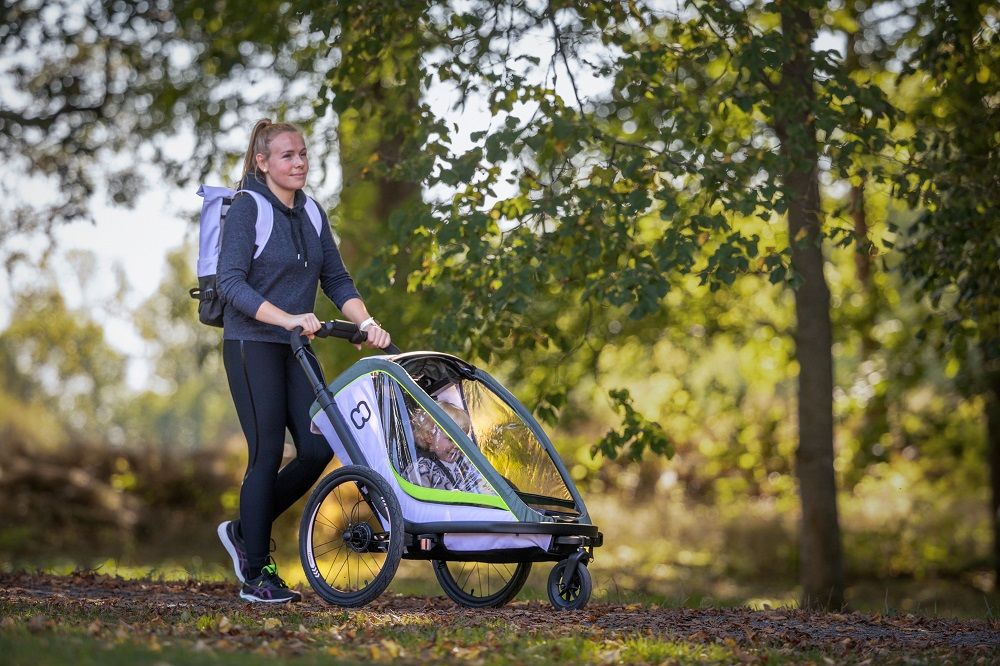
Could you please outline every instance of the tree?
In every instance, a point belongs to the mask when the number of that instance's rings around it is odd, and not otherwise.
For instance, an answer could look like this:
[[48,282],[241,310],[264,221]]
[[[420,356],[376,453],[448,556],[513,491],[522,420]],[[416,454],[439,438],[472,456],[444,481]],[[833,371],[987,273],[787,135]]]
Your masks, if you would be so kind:
[[797,320],[796,333],[796,357],[800,365],[798,398],[799,444],[796,455],[799,489],[802,500],[801,549],[801,576],[806,606],[842,607],[844,583],[833,464],[833,408],[832,329],[830,319],[830,294],[823,271],[822,228],[818,173],[819,148],[816,139],[816,97],[813,87],[816,75],[810,52],[816,31],[808,8],[780,3],[781,29],[789,52],[781,67],[780,83],[774,89],[775,128],[785,165],[781,174],[787,206],[792,269],[801,277],[801,283],[795,290]]
[[[431,190],[448,192],[433,203],[434,227],[413,225],[411,251],[424,261],[410,275],[411,286],[448,278],[447,304],[433,326],[441,345],[488,359],[518,350],[550,350],[553,359],[572,352],[584,341],[600,347],[603,325],[620,313],[635,323],[655,314],[677,276],[697,274],[710,289],[722,289],[742,273],[759,271],[798,290],[799,315],[800,415],[799,472],[803,503],[803,590],[805,603],[840,606],[842,591],[833,475],[829,314],[821,245],[824,236],[852,244],[852,230],[823,224],[816,177],[822,161],[834,178],[855,174],[859,159],[886,146],[893,110],[877,87],[849,79],[834,53],[811,50],[815,14],[825,9],[823,3],[755,3],[739,10],[715,3],[688,2],[676,13],[634,2],[598,4],[484,2],[430,16],[427,29],[440,33],[441,57],[427,72],[455,90],[461,104],[483,99],[493,120],[488,129],[472,134],[470,150],[453,151],[459,131],[428,137],[421,154],[398,166]],[[670,450],[663,433],[633,410],[627,390],[612,393],[626,417],[625,432],[612,433],[599,448],[608,453]],[[566,310],[552,312],[552,302],[594,313],[570,326]],[[554,385],[538,402],[559,405],[567,387]],[[579,82],[586,76],[611,84],[591,94]],[[787,214],[790,235],[777,232],[773,224]],[[869,175],[879,181],[887,176],[877,165]]]
[[224,440],[239,432],[220,352],[220,331],[202,325],[193,314],[191,301],[178,296],[178,285],[196,284],[191,258],[196,255],[198,249],[186,244],[168,253],[166,274],[158,290],[141,304],[134,315],[135,323],[151,358],[155,359],[154,376],[150,387],[117,407],[115,423],[123,429],[126,442],[165,454],[178,453],[189,455],[198,450],[219,450]]
[[[0,117],[11,147],[29,160],[29,170],[82,181],[99,156],[101,138],[113,135],[112,149],[124,150],[187,125],[198,140],[189,163],[154,154],[172,177],[185,178],[229,160],[214,137],[246,123],[245,109],[272,108],[313,128],[333,110],[372,165],[357,172],[396,202],[414,202],[419,188],[427,203],[385,216],[391,235],[372,271],[405,280],[410,293],[435,294],[429,342],[486,360],[529,353],[557,362],[586,345],[599,350],[609,326],[629,331],[662,315],[664,299],[684,276],[697,275],[708,290],[725,289],[744,273],[756,273],[796,290],[800,379],[799,470],[803,504],[803,592],[805,603],[838,606],[843,594],[831,454],[830,306],[823,271],[823,243],[852,244],[854,233],[821,213],[817,174],[885,180],[885,167],[863,161],[890,145],[894,111],[876,85],[848,77],[837,54],[810,47],[825,2],[754,2],[742,7],[690,0],[671,11],[654,2],[533,3],[480,0],[461,5],[379,3],[362,11],[342,3],[269,3],[250,17],[239,3],[217,2],[209,15],[199,3],[177,0],[163,5],[91,2],[80,12],[67,3],[49,11],[67,19],[57,21],[28,1],[7,5],[4,56],[45,42],[56,45],[39,65],[19,63],[10,72],[17,91],[38,91],[46,112],[37,114],[26,102]],[[627,390],[609,394],[625,419],[596,449],[609,455],[671,452],[666,432],[640,414]],[[422,91],[448,89],[460,106],[482,104],[492,118],[488,127],[471,134],[436,117],[425,98],[414,99],[418,84]],[[267,74],[287,96],[253,100],[253,86],[231,87],[238,77]],[[393,30],[406,30],[408,60],[386,57],[386,32],[376,24],[384,15]],[[565,402],[568,385],[554,380],[536,397],[539,412],[551,414]],[[370,138],[357,131],[370,115],[380,126]],[[69,70],[61,64],[65,48],[83,55]],[[268,9],[294,17],[277,25]]]
[[898,188],[912,207],[922,206],[921,214],[905,234],[903,273],[947,317],[946,326],[951,341],[959,350],[977,345],[981,364],[970,389],[984,396],[992,495],[991,508],[994,542],[994,567],[1000,577],[1000,281],[996,280],[1000,266],[1000,244],[995,213],[1000,207],[1000,173],[997,169],[1000,146],[1000,36],[997,26],[1000,12],[989,4],[922,2],[915,29],[903,41],[916,49],[903,74],[917,79],[926,89],[911,116],[918,128],[911,141],[913,157]]
[[45,281],[16,295],[14,306],[16,316],[0,334],[0,376],[5,380],[0,392],[11,395],[26,406],[44,404],[63,426],[79,440],[96,439],[108,428],[116,403],[121,396],[124,358],[107,344],[101,324],[88,313],[70,309],[56,286],[59,282],[51,275],[44,275]]
[[[414,297],[400,288],[392,288],[397,276],[410,272],[408,238],[400,235],[394,219],[402,216],[417,219],[427,215],[419,179],[401,177],[395,169],[403,155],[418,152],[427,134],[436,126],[422,100],[422,62],[431,46],[421,25],[429,5],[422,2],[380,4],[375,11],[370,3],[330,3],[311,14],[310,23],[317,25],[340,65],[322,73],[321,96],[314,102],[317,115],[333,112],[337,119],[335,136],[324,137],[336,145],[342,183],[330,219],[338,235],[342,254],[372,312],[394,333],[400,346],[418,345],[432,310],[423,306],[435,300],[425,293]],[[354,350],[326,344],[317,350],[328,367],[341,367],[354,357]],[[395,266],[393,272],[368,262],[380,249],[392,253]],[[332,305],[322,296],[317,302],[317,312],[326,317],[337,316]],[[356,54],[380,48],[380,56],[375,64]]]
[[[90,219],[89,201],[102,191],[113,204],[128,205],[144,185],[139,165],[154,162],[172,182],[187,183],[224,170],[233,162],[228,134],[237,130],[243,142],[249,126],[264,110],[313,123],[311,100],[317,86],[292,86],[295,82],[313,77],[323,48],[311,48],[307,23],[300,16],[274,20],[287,8],[284,2],[264,0],[248,11],[245,3],[223,1],[207,5],[196,0],[171,0],[167,2],[54,1],[14,0],[4,3],[0,23],[3,105],[0,109],[0,149],[10,161],[0,180],[0,194],[14,206],[0,224],[0,244],[17,234],[43,232],[52,237],[61,222]],[[49,196],[24,200],[23,193],[27,184],[35,184]],[[8,253],[2,257],[7,264],[22,258]],[[175,141],[179,134],[191,141]]]

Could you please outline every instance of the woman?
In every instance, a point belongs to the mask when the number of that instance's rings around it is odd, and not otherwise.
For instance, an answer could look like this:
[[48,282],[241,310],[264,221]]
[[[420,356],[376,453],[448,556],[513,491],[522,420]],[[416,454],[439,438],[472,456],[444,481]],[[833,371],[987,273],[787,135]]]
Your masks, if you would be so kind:
[[[315,397],[303,371],[290,351],[289,332],[300,326],[311,340],[321,324],[313,311],[318,284],[344,315],[368,334],[368,346],[382,348],[390,344],[390,336],[369,313],[343,263],[324,213],[318,232],[305,210],[306,196],[302,190],[310,167],[302,134],[294,125],[261,120],[254,126],[245,158],[240,187],[261,194],[273,208],[273,229],[259,256],[255,256],[257,205],[252,196],[237,194],[228,212],[219,255],[218,286],[225,303],[223,357],[231,392],[248,445],[248,463],[240,494],[239,521],[224,521],[218,528],[219,537],[229,553],[241,585],[240,597],[251,602],[281,603],[300,600],[301,594],[286,587],[268,553],[272,522],[310,489],[333,456],[328,443],[309,429],[309,408]],[[294,442],[298,456],[279,471],[287,428]],[[309,354],[317,373],[322,371]]]

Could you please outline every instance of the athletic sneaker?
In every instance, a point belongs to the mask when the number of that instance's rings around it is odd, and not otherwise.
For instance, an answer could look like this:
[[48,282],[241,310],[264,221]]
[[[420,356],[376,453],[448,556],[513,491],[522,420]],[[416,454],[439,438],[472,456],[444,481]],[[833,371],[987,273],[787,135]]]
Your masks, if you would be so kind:
[[246,582],[247,557],[245,545],[242,538],[239,536],[235,521],[224,521],[218,525],[217,532],[220,540],[230,556],[233,562],[234,570],[239,581],[242,583]]
[[256,578],[250,579],[243,583],[240,594],[241,599],[253,602],[276,603],[296,602],[301,600],[301,594],[288,588],[287,584],[277,575],[277,567],[273,562],[261,568],[261,574]]

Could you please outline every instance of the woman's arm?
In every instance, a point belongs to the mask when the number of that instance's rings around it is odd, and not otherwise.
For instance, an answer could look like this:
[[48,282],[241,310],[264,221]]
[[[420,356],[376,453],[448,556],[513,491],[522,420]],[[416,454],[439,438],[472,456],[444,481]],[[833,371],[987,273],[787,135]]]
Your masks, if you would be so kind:
[[308,313],[292,315],[265,300],[261,304],[254,316],[260,322],[279,326],[289,331],[293,330],[297,327],[301,327],[309,339],[313,339],[315,333],[320,327],[320,322],[314,313]]

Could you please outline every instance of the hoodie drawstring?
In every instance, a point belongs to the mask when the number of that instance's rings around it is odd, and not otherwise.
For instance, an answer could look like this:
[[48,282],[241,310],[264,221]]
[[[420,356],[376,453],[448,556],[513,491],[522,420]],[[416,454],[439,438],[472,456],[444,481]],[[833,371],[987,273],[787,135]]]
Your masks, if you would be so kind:
[[306,253],[305,242],[302,232],[302,224],[297,210],[291,210],[288,217],[292,227],[292,234],[293,242],[295,246],[297,254],[297,259],[304,261],[304,267],[308,268],[308,256],[302,257]]

